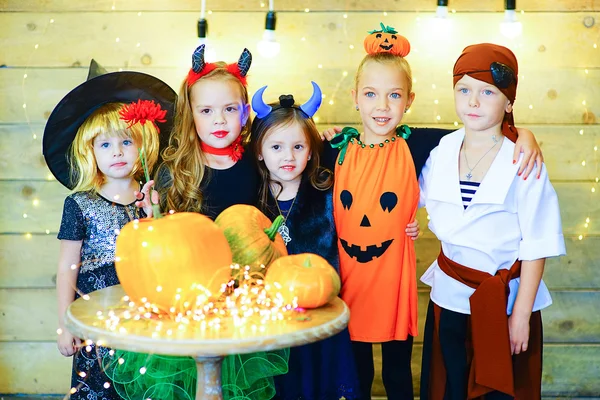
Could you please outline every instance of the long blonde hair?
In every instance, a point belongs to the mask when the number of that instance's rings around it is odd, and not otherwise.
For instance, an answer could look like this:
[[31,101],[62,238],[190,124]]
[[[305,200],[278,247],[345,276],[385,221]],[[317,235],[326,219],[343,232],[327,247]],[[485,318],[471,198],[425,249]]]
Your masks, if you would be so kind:
[[[119,111],[124,103],[107,103],[95,110],[83,123],[79,128],[69,151],[69,156],[71,167],[71,181],[76,183],[73,191],[98,191],[106,181],[106,177],[98,168],[94,153],[93,146],[95,138],[100,135],[124,138],[131,137],[137,147],[142,147],[142,136],[145,130],[146,157],[148,169],[152,170],[158,159],[159,147],[158,131],[154,124],[146,123],[144,128],[139,122],[128,129],[126,122],[120,119]],[[138,157],[130,175],[137,180],[141,180],[143,175],[142,165]]]
[[[163,210],[169,210],[195,212],[201,212],[203,197],[201,186],[207,172],[206,164],[206,158],[200,147],[200,140],[195,127],[190,99],[191,88],[187,84],[186,78],[181,85],[176,106],[176,112],[174,125],[169,144],[162,154],[163,162],[159,170],[158,182],[163,179],[163,173],[168,174],[168,185],[158,187]],[[247,89],[239,80],[226,69],[227,64],[223,62],[217,62],[217,68],[198,80],[212,79],[233,82],[239,85],[244,105],[249,103]],[[250,119],[249,117],[240,134],[243,138],[243,144],[248,141],[250,129]]]

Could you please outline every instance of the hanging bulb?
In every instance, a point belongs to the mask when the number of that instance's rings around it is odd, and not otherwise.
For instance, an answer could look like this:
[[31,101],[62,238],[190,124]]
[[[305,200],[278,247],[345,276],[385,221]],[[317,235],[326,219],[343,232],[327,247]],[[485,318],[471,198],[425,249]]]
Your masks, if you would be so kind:
[[276,41],[275,32],[276,21],[276,17],[275,12],[271,10],[267,13],[265,25],[265,30],[262,37],[262,40],[257,43],[257,47],[259,52],[263,57],[268,58],[272,58],[278,55],[280,51],[280,43]]
[[522,31],[522,24],[518,21],[516,11],[516,0],[506,0],[505,5],[504,19],[500,26],[500,30],[502,35],[510,39],[513,39],[521,35]]
[[430,24],[430,32],[434,35],[433,39],[437,40],[441,38],[447,37],[451,29],[451,19],[448,18],[448,0],[437,0],[437,6],[436,13],[435,17],[431,19]]
[[198,43],[196,47],[204,44],[205,46],[204,59],[205,57],[206,62],[213,62],[217,61],[216,50],[214,46],[210,42],[206,36],[208,31],[208,22],[204,17],[198,20],[197,30],[198,32],[198,39],[199,37]]
[[444,19],[448,17],[448,0],[437,0],[436,18],[443,19]]

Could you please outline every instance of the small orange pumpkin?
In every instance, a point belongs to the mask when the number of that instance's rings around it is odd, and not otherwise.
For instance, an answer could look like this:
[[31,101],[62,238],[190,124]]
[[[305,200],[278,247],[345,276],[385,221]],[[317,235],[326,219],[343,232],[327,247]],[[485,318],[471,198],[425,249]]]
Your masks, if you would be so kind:
[[275,282],[281,286],[280,292],[286,303],[292,303],[293,299],[297,296],[297,306],[304,308],[316,308],[325,305],[337,296],[341,287],[341,282],[338,273],[323,257],[309,253],[304,253],[279,258],[270,265],[265,278],[265,283],[276,287]]
[[255,207],[249,205],[237,204],[226,209],[216,218],[215,222],[223,231],[232,251],[233,262],[242,266],[250,266],[250,272],[260,271],[261,265],[268,267],[275,259],[288,254],[285,244],[281,236],[277,231],[284,218],[280,216],[273,222]]
[[410,53],[410,42],[404,37],[398,34],[398,32],[392,27],[386,26],[382,23],[380,23],[382,30],[377,30],[369,31],[369,35],[364,40],[364,49],[369,54],[373,54],[383,52],[388,52],[395,55],[404,57]]
[[205,293],[197,287],[204,287],[214,295],[218,293],[222,285],[230,280],[232,258],[228,243],[223,233],[216,224],[208,218],[197,213],[183,212],[165,216],[159,219],[144,219],[130,222],[122,228],[116,240],[115,267],[122,287],[132,301],[139,302],[144,298],[164,311],[174,307],[179,310],[188,302],[193,305],[197,295]]

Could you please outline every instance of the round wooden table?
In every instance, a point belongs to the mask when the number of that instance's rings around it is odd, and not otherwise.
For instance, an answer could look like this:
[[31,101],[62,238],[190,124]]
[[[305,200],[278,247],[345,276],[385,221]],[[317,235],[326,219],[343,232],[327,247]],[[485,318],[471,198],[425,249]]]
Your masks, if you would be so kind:
[[[251,353],[293,347],[318,341],[334,335],[346,327],[349,320],[349,310],[345,303],[338,298],[326,305],[317,309],[308,310],[283,323],[267,324],[261,328],[253,329],[247,326],[242,330],[224,323],[218,329],[210,328],[201,329],[199,324],[190,324],[184,329],[179,329],[181,324],[174,321],[145,319],[129,319],[120,324],[121,329],[110,329],[98,315],[108,315],[110,311],[116,312],[119,308],[125,309],[122,299],[125,295],[122,286],[118,285],[90,293],[88,301],[80,297],[69,306],[65,319],[67,328],[72,334],[109,347],[136,352],[194,357],[197,365],[197,384],[196,399],[209,400],[222,399],[221,390],[221,363],[225,355]],[[157,327],[160,323],[161,335],[157,335]]]

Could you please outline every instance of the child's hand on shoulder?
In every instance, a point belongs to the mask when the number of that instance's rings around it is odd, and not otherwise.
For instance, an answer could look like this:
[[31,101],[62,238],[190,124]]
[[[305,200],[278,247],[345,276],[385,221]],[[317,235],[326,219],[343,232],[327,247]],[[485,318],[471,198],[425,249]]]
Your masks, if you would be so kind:
[[[150,180],[143,186],[141,191],[134,191],[134,195],[137,200],[136,200],[135,204],[138,208],[142,208],[146,214],[148,218],[153,217],[153,213],[152,204],[159,204],[159,195],[157,191],[152,188],[154,184],[154,180]],[[151,196],[149,194],[151,190]],[[149,201],[152,200],[152,203]]]
[[513,163],[516,163],[521,153],[523,153],[523,158],[518,171],[518,175],[523,177],[525,181],[533,171],[537,165],[537,172],[536,176],[539,180],[542,169],[543,157],[541,149],[533,133],[529,129],[523,128],[517,128],[518,136],[513,156]]
[[79,338],[75,337],[69,332],[64,328],[62,332],[59,336],[57,342],[57,346],[61,354],[66,357],[69,357],[76,353],[81,346],[81,341]]
[[409,236],[413,241],[417,240],[419,235],[420,235],[420,229],[419,225],[418,220],[415,219],[413,222],[408,224],[405,230],[407,236]]
[[338,126],[334,126],[334,127],[326,129],[325,131],[321,133],[321,139],[324,140],[331,141],[337,134],[341,133],[343,128]]

